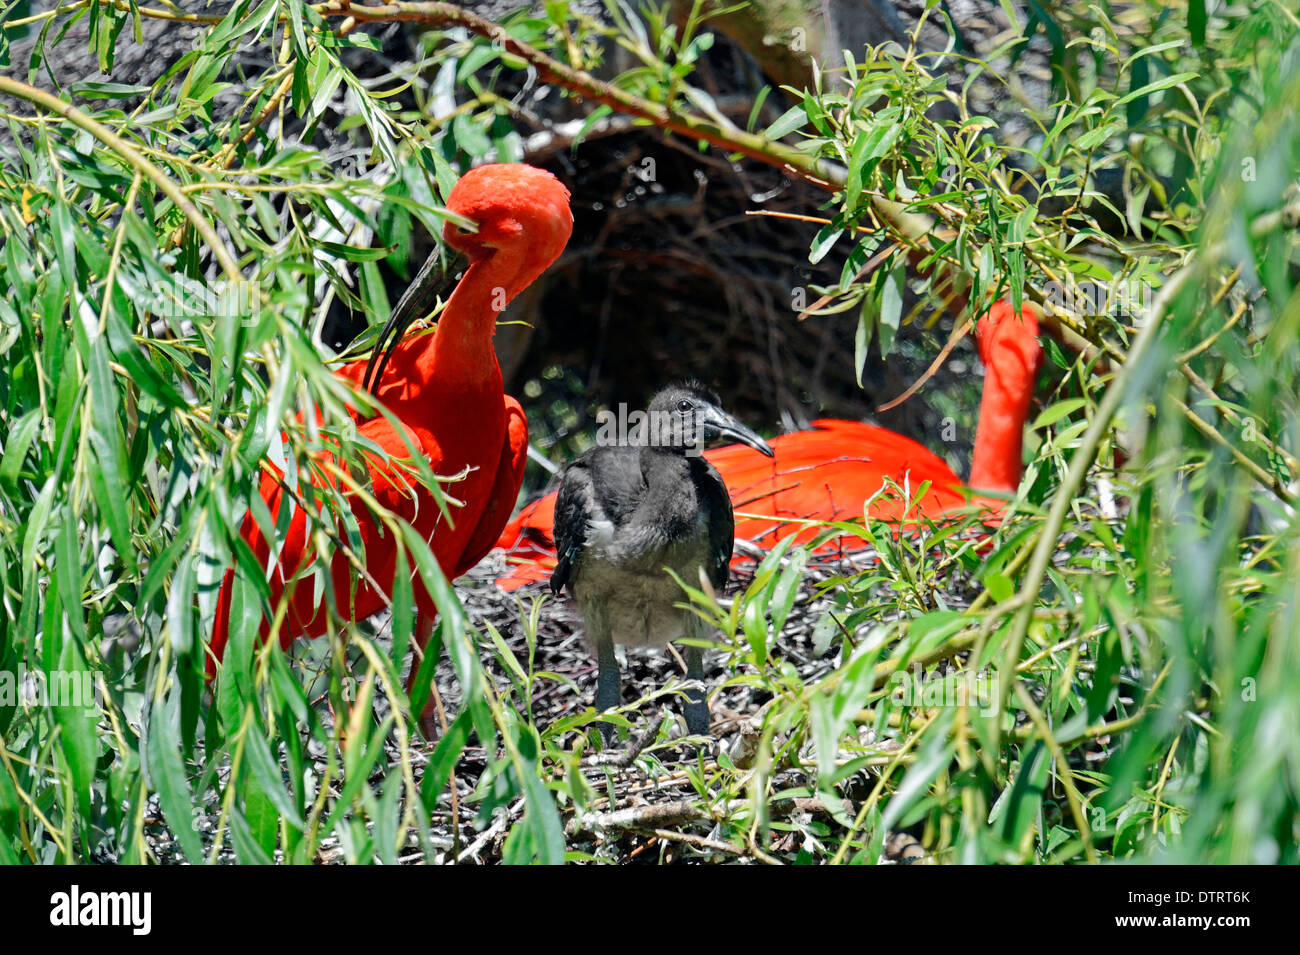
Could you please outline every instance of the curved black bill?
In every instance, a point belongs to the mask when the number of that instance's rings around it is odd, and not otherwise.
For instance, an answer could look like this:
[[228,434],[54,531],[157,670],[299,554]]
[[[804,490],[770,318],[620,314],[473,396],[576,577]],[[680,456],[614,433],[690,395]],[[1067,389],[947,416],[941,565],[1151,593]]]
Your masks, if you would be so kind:
[[705,435],[708,440],[727,440],[744,444],[769,457],[774,457],[774,451],[762,437],[730,415],[711,405],[708,405],[701,409]]
[[394,308],[375,341],[362,381],[362,386],[374,394],[395,349],[412,323],[432,310],[439,296],[450,287],[465,260],[462,254],[441,245],[425,262]]

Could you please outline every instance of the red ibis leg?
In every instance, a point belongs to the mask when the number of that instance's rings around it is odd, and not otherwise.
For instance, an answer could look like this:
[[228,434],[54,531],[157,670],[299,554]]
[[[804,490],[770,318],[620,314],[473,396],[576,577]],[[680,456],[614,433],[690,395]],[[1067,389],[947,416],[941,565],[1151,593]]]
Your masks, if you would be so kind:
[[[527,421],[520,405],[515,399],[505,395],[506,435],[493,486],[485,508],[465,545],[461,558],[455,563],[453,577],[459,576],[471,569],[491,550],[508,521],[518,495],[527,458]],[[418,612],[415,637],[418,648],[407,682],[408,695],[413,688],[420,661],[432,635],[436,620],[436,612]],[[435,729],[445,726],[446,717],[441,708],[435,681],[431,686],[430,698],[420,718],[421,728],[427,739],[433,739]]]

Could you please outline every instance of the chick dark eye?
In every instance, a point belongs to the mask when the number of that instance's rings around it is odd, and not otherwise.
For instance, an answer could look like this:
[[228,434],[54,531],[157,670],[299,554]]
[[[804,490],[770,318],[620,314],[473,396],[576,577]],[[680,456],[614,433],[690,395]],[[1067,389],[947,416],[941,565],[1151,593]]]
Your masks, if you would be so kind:
[[677,407],[680,412],[685,413],[691,411],[693,407],[692,403],[687,399],[684,398],[679,400]]

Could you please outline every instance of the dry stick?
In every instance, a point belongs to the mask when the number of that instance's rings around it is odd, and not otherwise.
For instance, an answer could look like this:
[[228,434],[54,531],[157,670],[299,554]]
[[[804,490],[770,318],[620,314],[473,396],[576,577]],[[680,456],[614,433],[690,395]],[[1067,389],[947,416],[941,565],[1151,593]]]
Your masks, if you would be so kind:
[[744,856],[744,851],[730,844],[710,839],[694,834],[659,828],[652,830],[654,836],[662,840],[683,843],[703,850],[739,856]]
[[263,109],[236,140],[226,144],[207,164],[213,168],[228,169],[234,162],[239,145],[245,144],[250,141],[263,124],[277,111],[282,100],[292,88],[293,75],[291,70],[273,93]]
[[919,377],[903,392],[895,398],[877,407],[877,411],[882,413],[890,410],[905,402],[923,386],[938,370],[946,360],[955,347],[970,331],[973,327],[973,322],[968,319],[964,323],[959,321],[954,326],[948,340],[923,374]]
[[[665,829],[653,829],[651,835],[660,840],[685,844],[702,850],[732,855],[743,858],[745,854],[744,850],[730,844],[691,833]],[[784,865],[784,863],[763,852],[750,838],[749,848],[757,860],[768,865]],[[654,839],[632,852],[633,857],[653,843]]]
[[[281,69],[288,69],[289,73],[281,82],[261,111],[236,140],[226,144],[206,165],[214,168],[227,169],[233,164],[239,146],[248,143],[265,122],[278,110],[284,98],[292,88],[293,78],[293,62],[288,56],[289,46],[287,41],[282,48],[281,61]],[[339,36],[344,36],[353,31],[358,23],[354,18],[348,18],[337,31]]]
[[[906,390],[892,400],[877,406],[877,412],[886,412],[906,402],[932,378],[947,359],[957,344],[974,327],[971,320],[955,324],[948,341],[928,367]],[[887,257],[900,247],[900,241],[888,245],[869,260],[854,276],[853,282],[857,283],[880,266]],[[748,215],[784,218],[826,225],[831,223],[827,219],[803,215],[765,210],[747,212]],[[835,295],[830,293],[820,298],[797,316],[797,321],[802,321],[831,302]],[[956,314],[964,311],[967,300],[966,295],[951,291],[944,301],[945,311],[955,304],[961,305]],[[1066,326],[1060,325],[1062,333],[1072,335],[1071,344],[1079,346],[1081,350],[1091,348],[1089,344]],[[918,251],[910,246],[907,253],[914,261]],[[856,230],[862,233],[873,233],[871,229],[859,225]]]
[[501,833],[520,811],[524,806],[525,801],[524,797],[519,797],[504,813],[500,813],[488,828],[467,848],[456,857],[457,863],[462,863],[468,859],[474,857],[494,838]]
[[0,76],[0,91],[21,99],[67,120],[93,136],[124,159],[130,166],[152,182],[173,202],[204,240],[231,281],[239,281],[242,277],[235,259],[210,224],[174,182],[160,169],[146,158],[134,147],[109,129],[74,106],[47,92],[4,76]]
[[604,752],[585,757],[581,761],[582,765],[589,767],[628,768],[645,748],[657,735],[658,729],[663,717],[662,711],[660,716],[633,738],[625,749],[617,752]]
[[[693,800],[678,800],[670,802],[650,804],[605,812],[577,812],[566,828],[571,834],[584,833],[598,833],[605,830],[644,829],[656,830],[668,826],[722,819],[749,806],[749,800],[733,799],[707,809],[700,806]],[[830,813],[824,803],[818,798],[801,797],[774,800],[770,807],[773,814],[784,817],[799,811]]]
[[[873,256],[855,275],[852,280],[853,285],[859,282],[872,273],[899,247],[899,243],[887,243],[884,249]],[[832,292],[821,297],[798,314],[796,320],[803,323],[810,315],[818,311],[830,303],[838,293]]]

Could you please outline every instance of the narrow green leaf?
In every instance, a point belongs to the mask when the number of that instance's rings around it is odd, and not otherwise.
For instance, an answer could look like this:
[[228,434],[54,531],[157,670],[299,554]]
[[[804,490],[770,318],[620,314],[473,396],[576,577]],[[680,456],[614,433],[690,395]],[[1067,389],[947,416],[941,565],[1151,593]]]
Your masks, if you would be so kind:
[[178,699],[176,693],[169,693],[162,702],[151,708],[145,730],[146,773],[150,786],[157,792],[162,810],[186,858],[193,863],[201,861],[203,853],[201,842],[193,826],[192,793],[185,773],[180,746]]
[[879,321],[881,358],[886,358],[891,352],[896,335],[901,323],[904,295],[905,265],[900,261],[888,272],[882,288]]

